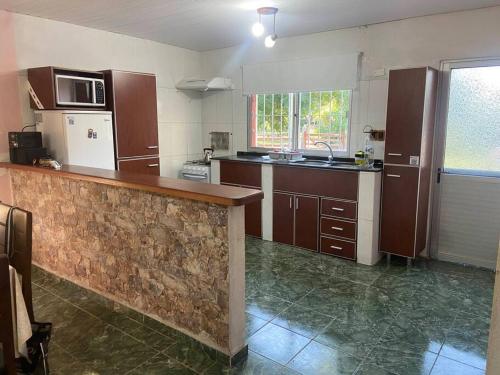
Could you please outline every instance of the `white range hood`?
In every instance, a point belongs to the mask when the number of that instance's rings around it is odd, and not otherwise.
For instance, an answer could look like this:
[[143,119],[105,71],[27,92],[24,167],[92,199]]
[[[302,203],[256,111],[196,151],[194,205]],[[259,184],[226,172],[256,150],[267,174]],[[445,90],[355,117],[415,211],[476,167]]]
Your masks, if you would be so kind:
[[208,79],[192,78],[188,78],[184,79],[177,83],[176,88],[180,90],[191,90],[203,92],[209,91],[213,91],[232,90],[233,88],[232,80],[228,78],[218,77]]

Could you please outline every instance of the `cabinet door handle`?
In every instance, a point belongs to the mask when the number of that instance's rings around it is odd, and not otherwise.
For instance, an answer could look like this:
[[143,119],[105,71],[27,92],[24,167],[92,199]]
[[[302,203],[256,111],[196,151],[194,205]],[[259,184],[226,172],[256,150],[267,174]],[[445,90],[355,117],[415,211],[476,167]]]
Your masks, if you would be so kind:
[[387,174],[387,177],[400,178],[400,175],[394,174]]
[[331,245],[330,248],[337,250],[342,250],[342,247],[338,247],[338,246]]
[[299,199],[300,198],[296,197],[296,210],[300,209],[299,208]]
[[335,211],[343,212],[345,210],[342,208],[334,207],[330,208]]
[[157,163],[153,163],[155,164],[148,164],[147,167],[157,167],[160,165]]
[[293,199],[291,196],[289,199],[289,208],[292,209],[292,203],[293,205],[292,200]]
[[151,146],[147,146],[147,149],[158,149],[158,146],[157,145],[153,145]]
[[396,156],[400,157],[403,155],[400,153],[388,153],[388,156]]
[[332,226],[331,229],[339,231],[343,231],[344,229],[340,227],[338,227]]

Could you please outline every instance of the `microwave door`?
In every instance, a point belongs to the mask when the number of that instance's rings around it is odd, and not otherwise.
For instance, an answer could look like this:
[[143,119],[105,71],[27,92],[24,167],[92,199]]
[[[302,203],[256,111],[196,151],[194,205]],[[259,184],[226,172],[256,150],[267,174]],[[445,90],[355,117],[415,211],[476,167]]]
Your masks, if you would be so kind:
[[94,106],[94,80],[90,78],[70,76],[56,75],[56,86],[57,104],[61,105]]

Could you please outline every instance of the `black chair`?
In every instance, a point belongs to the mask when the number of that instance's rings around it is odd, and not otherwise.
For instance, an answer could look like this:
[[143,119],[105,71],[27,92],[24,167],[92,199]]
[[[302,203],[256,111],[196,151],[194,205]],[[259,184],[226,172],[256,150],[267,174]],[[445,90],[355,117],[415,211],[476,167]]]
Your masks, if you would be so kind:
[[[3,359],[3,367],[1,362],[2,353],[0,353],[0,374],[10,375],[29,374],[49,374],[48,359],[48,344],[50,340],[52,328],[51,323],[35,322],[33,310],[31,277],[32,243],[32,216],[30,212],[0,203],[0,301],[0,341],[2,345]],[[27,343],[31,363],[24,358],[16,359],[15,355],[13,335],[13,321],[10,291],[9,265],[13,266],[22,278],[22,291],[32,328],[33,334]]]

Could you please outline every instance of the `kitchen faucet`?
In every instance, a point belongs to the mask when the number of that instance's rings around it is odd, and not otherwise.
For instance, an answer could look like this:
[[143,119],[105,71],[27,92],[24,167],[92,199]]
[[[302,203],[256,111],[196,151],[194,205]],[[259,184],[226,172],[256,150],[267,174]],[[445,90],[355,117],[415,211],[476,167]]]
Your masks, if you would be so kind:
[[328,157],[329,162],[332,163],[334,158],[333,150],[332,150],[331,146],[327,143],[323,141],[318,141],[314,143],[315,146],[319,144],[323,144],[324,145],[329,149],[330,155]]

